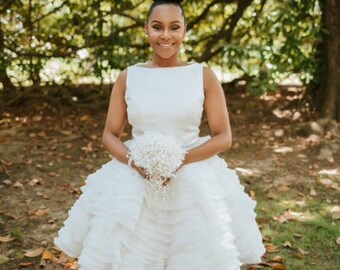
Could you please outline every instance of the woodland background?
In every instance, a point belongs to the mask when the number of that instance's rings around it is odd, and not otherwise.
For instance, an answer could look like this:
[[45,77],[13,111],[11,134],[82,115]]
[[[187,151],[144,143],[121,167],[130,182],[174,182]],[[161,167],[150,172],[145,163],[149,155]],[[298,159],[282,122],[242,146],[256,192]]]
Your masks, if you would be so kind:
[[[222,155],[239,174],[247,192],[258,201],[258,219],[267,250],[263,263],[246,267],[250,269],[265,268],[311,270],[339,269],[340,226],[339,186],[340,170],[340,138],[339,134],[340,102],[340,1],[332,0],[184,0],[187,19],[187,34],[181,54],[183,59],[205,63],[216,71],[220,78],[227,97],[233,130],[234,143],[232,149]],[[143,31],[147,10],[152,1],[66,0],[0,0],[0,245],[0,269],[50,269],[77,268],[76,260],[67,257],[53,246],[52,239],[67,214],[67,210],[81,193],[80,188],[88,174],[97,169],[110,158],[101,146],[101,136],[111,88],[118,73],[129,65],[150,60],[150,48]],[[203,116],[202,133],[210,132]],[[123,139],[130,137],[130,127],[126,128]]]

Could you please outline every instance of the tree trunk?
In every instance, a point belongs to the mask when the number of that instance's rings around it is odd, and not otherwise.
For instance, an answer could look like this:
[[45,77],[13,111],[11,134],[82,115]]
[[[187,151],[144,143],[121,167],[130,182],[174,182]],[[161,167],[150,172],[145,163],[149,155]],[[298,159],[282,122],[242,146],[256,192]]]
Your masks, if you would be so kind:
[[15,87],[11,81],[7,74],[7,68],[8,62],[6,59],[5,52],[4,47],[5,49],[5,38],[3,30],[1,24],[0,25],[0,82],[2,83],[3,87],[3,93],[2,97],[4,101],[5,100],[9,98],[15,88]]
[[326,48],[324,62],[326,70],[323,80],[324,82],[319,90],[324,92],[323,98],[321,104],[321,116],[327,118],[340,120],[340,16],[338,11],[340,10],[340,1],[334,0],[324,0],[323,3],[324,20],[324,24],[327,28],[329,33],[327,35],[325,41],[325,46]]

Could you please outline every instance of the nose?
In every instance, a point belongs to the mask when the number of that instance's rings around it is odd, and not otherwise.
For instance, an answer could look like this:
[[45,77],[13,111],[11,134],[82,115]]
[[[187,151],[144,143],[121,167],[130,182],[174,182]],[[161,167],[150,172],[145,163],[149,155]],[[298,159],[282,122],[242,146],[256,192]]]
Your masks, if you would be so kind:
[[163,33],[162,31],[162,36],[160,36],[164,39],[168,39],[172,37],[171,36],[169,29],[164,29]]

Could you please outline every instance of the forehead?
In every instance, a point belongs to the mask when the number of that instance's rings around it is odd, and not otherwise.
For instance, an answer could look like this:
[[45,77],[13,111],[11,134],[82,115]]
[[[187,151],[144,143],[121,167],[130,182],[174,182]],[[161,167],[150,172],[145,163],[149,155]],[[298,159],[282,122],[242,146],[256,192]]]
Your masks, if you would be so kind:
[[170,4],[160,4],[162,5],[155,6],[151,13],[149,18],[149,22],[151,22],[154,20],[162,22],[166,22],[177,21],[183,22],[184,20],[182,12],[180,7],[176,5]]

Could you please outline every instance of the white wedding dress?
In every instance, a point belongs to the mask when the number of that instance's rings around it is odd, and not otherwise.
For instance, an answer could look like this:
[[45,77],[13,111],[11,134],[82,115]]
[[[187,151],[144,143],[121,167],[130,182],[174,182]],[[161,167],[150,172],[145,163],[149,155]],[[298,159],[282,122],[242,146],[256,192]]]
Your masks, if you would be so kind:
[[[85,185],[81,187],[82,194],[69,211],[67,219],[53,242],[70,257],[79,257],[80,270],[237,270],[243,263],[259,263],[265,251],[261,235],[255,220],[254,208],[257,203],[246,194],[235,171],[228,168],[226,162],[216,155],[205,160],[185,165],[177,172],[177,177],[172,180],[168,186],[171,194],[165,207],[165,217],[161,223],[157,221],[158,215],[151,210],[145,200],[147,183],[137,172],[115,159],[111,160],[94,173],[88,176]],[[130,66],[127,71],[127,86],[125,98],[127,103],[128,119],[133,128],[133,135],[138,136],[147,130],[174,135],[188,149],[207,141],[210,137],[199,137],[199,127],[202,115],[204,98],[203,81],[203,66],[197,62],[186,66],[163,68],[149,68],[138,65]]]

